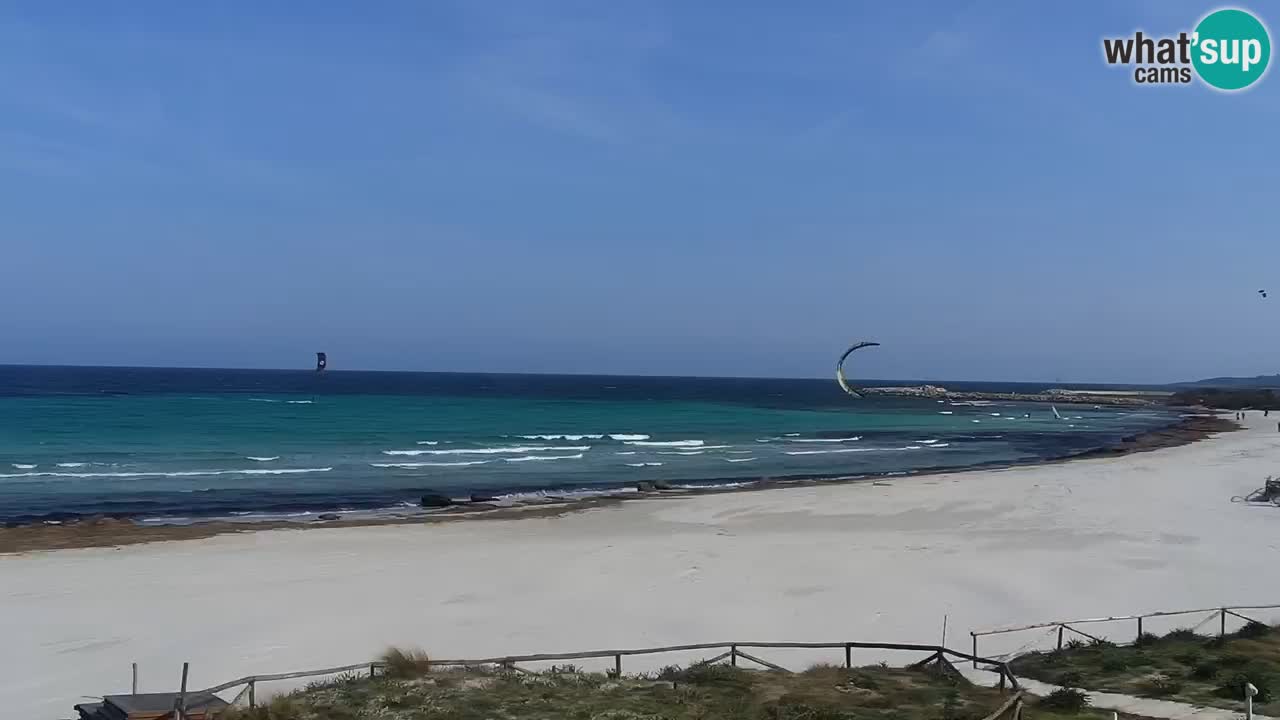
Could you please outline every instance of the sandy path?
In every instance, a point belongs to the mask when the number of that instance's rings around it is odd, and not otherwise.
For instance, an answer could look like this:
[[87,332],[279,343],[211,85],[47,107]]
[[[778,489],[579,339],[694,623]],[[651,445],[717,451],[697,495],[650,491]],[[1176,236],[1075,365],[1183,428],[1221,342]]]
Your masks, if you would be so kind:
[[[1280,601],[1280,574],[1257,566],[1280,545],[1280,509],[1229,503],[1280,470],[1280,436],[1272,419],[1258,416],[1249,431],[1155,452],[1047,466],[912,478],[881,485],[842,485],[641,501],[560,518],[257,533],[111,549],[66,550],[0,558],[0,707],[15,717],[65,718],[80,695],[127,690],[130,661],[141,664],[142,690],[173,690],[181,660],[192,660],[192,684],[200,688],[247,673],[274,672],[361,661],[392,644],[421,646],[436,655],[473,656],[731,640],[883,640],[937,642],[943,613],[950,614],[951,646],[967,647],[969,628],[1170,608]],[[794,665],[810,659],[771,654],[770,658]]]

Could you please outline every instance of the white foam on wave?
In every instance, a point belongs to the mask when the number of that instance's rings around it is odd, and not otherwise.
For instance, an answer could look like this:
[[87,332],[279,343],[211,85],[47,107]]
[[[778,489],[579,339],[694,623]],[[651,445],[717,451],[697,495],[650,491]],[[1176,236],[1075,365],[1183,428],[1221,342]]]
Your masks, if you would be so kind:
[[988,413],[992,416],[997,417],[1001,416],[1001,413],[997,412],[991,412],[993,413]]
[[755,451],[747,450],[728,450],[726,454],[749,454]]
[[410,469],[414,469],[426,467],[454,467],[480,465],[486,464],[491,461],[483,460],[475,460],[473,461],[441,462],[411,462],[389,463],[370,463],[370,467],[383,468]]
[[702,450],[698,450],[696,451],[660,451],[656,454],[663,455],[695,456],[704,454]]
[[704,445],[704,440],[687,440],[663,441],[649,441],[645,440],[625,441],[625,444],[639,446],[664,447],[700,447]]
[[797,437],[801,434],[799,433],[788,433],[784,436],[789,437]]
[[417,441],[416,444],[420,445],[424,445],[433,446],[438,444],[438,441]]
[[19,469],[33,469],[38,466],[35,464],[30,464],[12,463],[12,467]]
[[646,434],[620,434],[609,434],[609,438],[616,441],[641,441],[650,439],[650,435]]
[[884,448],[837,448],[839,449],[819,450],[806,450],[784,451],[786,455],[798,456],[803,455],[815,455],[845,453],[850,453],[871,452],[879,450],[887,450]]
[[312,400],[288,400],[287,403],[290,404],[312,404],[315,402]]
[[281,401],[276,399],[262,398],[249,398],[249,401],[260,402],[273,403],[277,403]]
[[578,453],[573,455],[553,456],[529,455],[511,458],[504,458],[504,462],[544,461],[564,460],[573,459],[579,459],[583,457],[583,453]]
[[271,475],[315,473],[333,471],[331,466],[321,468],[259,469],[211,470],[180,471],[166,472],[155,471],[62,473],[58,472],[35,472],[0,474],[0,478],[56,477],[79,478],[129,478],[152,477],[190,477],[232,475]]
[[939,443],[937,444],[932,445],[929,447],[936,448],[942,448],[949,447],[951,443]]
[[841,448],[818,450],[808,450],[784,451],[788,455],[814,455],[844,453],[877,452],[888,452],[921,449],[924,447],[920,445],[907,445],[909,446],[886,448],[887,447],[869,448]]
[[635,455],[637,451],[618,451],[614,453],[617,455]]
[[661,462],[641,462],[637,463],[627,463],[627,466],[632,467],[649,467],[660,466],[664,464]]
[[952,411],[939,411],[939,414],[946,415],[952,415],[955,413]]
[[83,462],[63,462],[61,463],[56,463],[56,467],[69,468],[73,468],[84,467],[89,463]]
[[857,441],[862,439],[861,436],[853,436],[855,437],[841,438],[788,438],[786,442],[807,443],[837,443]]
[[927,439],[918,441],[917,442],[924,444],[932,444],[937,443],[940,441],[937,439]]
[[245,458],[252,461],[261,462],[268,462],[278,460],[280,456],[265,456],[261,457],[255,456],[248,456]]
[[724,458],[728,462],[735,463],[755,461],[758,458],[752,457],[746,458]]
[[604,434],[535,434],[533,435],[520,435],[519,437],[532,440],[536,439],[549,441],[554,440],[580,441],[584,439],[602,439]]
[[974,419],[970,421],[973,423],[979,423],[982,421],[978,419]]
[[439,450],[382,450],[382,454],[395,456],[442,455],[467,454],[516,454],[553,451],[582,451],[589,450],[591,446],[514,446],[499,448],[459,448]]

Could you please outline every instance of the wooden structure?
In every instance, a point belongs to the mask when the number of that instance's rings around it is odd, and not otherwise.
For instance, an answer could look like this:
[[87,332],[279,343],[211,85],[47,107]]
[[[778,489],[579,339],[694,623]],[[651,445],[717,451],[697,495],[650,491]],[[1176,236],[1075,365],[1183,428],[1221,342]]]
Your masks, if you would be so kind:
[[[1098,630],[1096,635],[1084,631],[1075,626],[1090,624],[1129,621],[1137,622],[1132,643],[1144,636],[1144,619],[1168,617],[1209,613],[1194,627],[1190,629],[1194,632],[1214,619],[1218,620],[1216,633],[1220,638],[1226,634],[1228,618],[1234,618],[1233,622],[1240,623],[1261,622],[1238,611],[1274,610],[1280,609],[1280,605],[1255,605],[1154,612],[1144,614],[1091,618],[1043,623],[970,632],[972,640],[972,654],[977,656],[979,637],[1037,630],[1056,629],[1056,649],[1063,649],[1067,632],[1089,641],[1099,642],[1105,639]],[[1010,660],[1029,648],[1030,644],[1018,650],[998,657],[1006,661]]]
[[[613,659],[611,673],[622,675],[624,657],[662,654],[704,650],[721,652],[694,665],[705,665],[725,661],[736,667],[741,659],[774,671],[790,672],[785,668],[746,651],[765,649],[829,649],[843,652],[843,666],[852,668],[852,650],[860,649],[925,652],[928,656],[912,666],[954,672],[949,659],[969,661],[998,675],[1000,687],[1015,691],[1020,689],[1018,682],[1004,661],[980,657],[941,646],[891,643],[845,642],[723,642],[631,649],[592,650],[575,652],[504,656],[473,659],[456,659],[428,660],[429,667],[467,667],[494,666],[516,672],[529,672],[517,664],[587,659]],[[241,677],[200,691],[199,695],[208,695],[236,688],[242,688],[231,704],[237,704],[245,698],[250,707],[256,706],[256,687],[265,682],[365,672],[372,676],[385,669],[384,662],[375,661],[316,670]]]
[[149,693],[105,696],[102,702],[76,705],[74,709],[78,712],[79,720],[168,720],[175,717],[175,708],[181,703],[186,706],[182,714],[185,720],[206,720],[230,705],[211,693],[201,693],[183,694],[179,693]]

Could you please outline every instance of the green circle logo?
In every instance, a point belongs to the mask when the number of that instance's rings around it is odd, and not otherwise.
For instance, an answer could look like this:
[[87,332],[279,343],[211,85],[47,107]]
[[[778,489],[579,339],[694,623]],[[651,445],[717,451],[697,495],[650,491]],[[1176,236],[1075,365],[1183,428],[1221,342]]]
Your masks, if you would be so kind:
[[1209,14],[1197,25],[1194,38],[1193,64],[1200,78],[1212,87],[1227,91],[1240,90],[1253,84],[1265,73],[1270,57],[1270,39],[1266,27],[1251,13],[1237,9],[1222,9]]

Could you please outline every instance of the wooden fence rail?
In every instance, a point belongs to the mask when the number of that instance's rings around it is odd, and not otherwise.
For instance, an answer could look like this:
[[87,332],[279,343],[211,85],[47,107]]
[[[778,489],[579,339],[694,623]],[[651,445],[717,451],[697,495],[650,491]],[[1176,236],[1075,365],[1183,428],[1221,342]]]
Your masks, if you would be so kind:
[[[827,649],[844,650],[844,667],[852,667],[852,649],[866,649],[923,652],[931,655],[918,665],[944,661],[949,657],[983,666],[999,675],[1000,686],[1018,690],[1019,684],[1004,661],[986,658],[936,645],[846,641],[842,642],[738,642],[704,643],[633,649],[594,650],[575,652],[500,656],[472,659],[428,660],[428,667],[464,667],[495,666],[518,671],[517,663],[613,658],[614,673],[621,674],[623,657],[718,649],[720,654],[695,664],[708,664],[727,659],[735,666],[740,658],[773,670],[789,672],[786,668],[747,653],[743,649]],[[250,707],[256,706],[256,684],[264,682],[325,676],[351,672],[368,671],[371,677],[386,666],[381,660],[306,671],[246,676],[204,689],[201,693],[213,694],[244,685],[237,699],[247,694]]]
[[[972,640],[972,653],[976,656],[979,650],[978,645],[980,637],[1002,634],[1017,633],[1033,630],[1057,628],[1056,648],[1061,649],[1064,644],[1064,632],[1070,632],[1093,641],[1101,641],[1100,637],[1083,631],[1073,626],[1095,623],[1104,623],[1128,621],[1136,621],[1135,641],[1142,637],[1144,630],[1144,619],[1211,613],[1199,624],[1201,625],[1215,618],[1219,618],[1218,633],[1220,637],[1226,634],[1226,617],[1231,616],[1247,622],[1259,622],[1238,611],[1274,610],[1280,609],[1280,605],[1251,605],[1249,606],[1227,606],[1189,610],[1161,611],[1142,614],[1090,618],[1040,623],[1027,625],[1004,627],[970,632]],[[1016,651],[1001,657],[1006,660],[1022,651]]]

